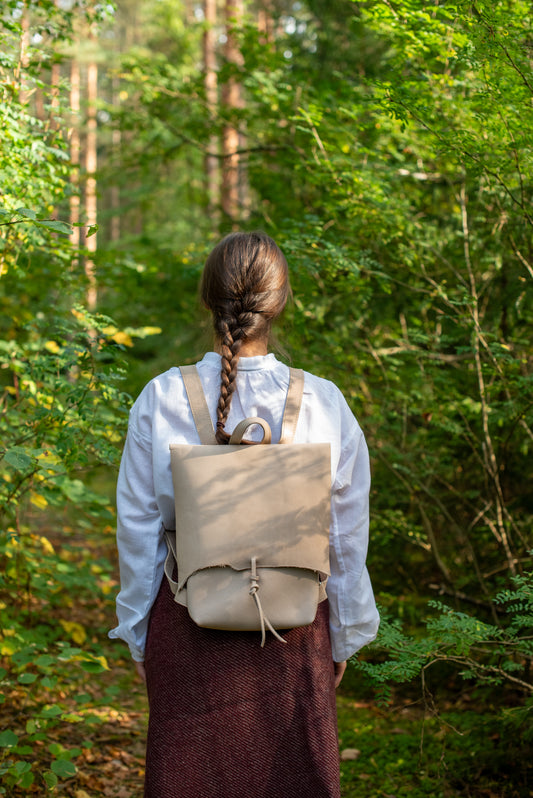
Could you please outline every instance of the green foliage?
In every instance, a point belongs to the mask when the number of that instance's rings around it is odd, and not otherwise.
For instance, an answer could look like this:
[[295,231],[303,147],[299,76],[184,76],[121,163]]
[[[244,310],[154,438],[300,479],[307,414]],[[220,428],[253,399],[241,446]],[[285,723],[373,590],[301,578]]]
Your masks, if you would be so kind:
[[500,610],[500,614],[494,613],[494,623],[487,623],[467,613],[453,609],[440,601],[430,601],[429,606],[439,614],[427,619],[425,631],[414,635],[405,634],[398,621],[383,614],[378,641],[374,646],[377,652],[386,652],[388,658],[383,661],[359,660],[356,664],[359,669],[369,676],[381,699],[387,701],[391,695],[391,682],[408,682],[421,675],[424,681],[428,669],[443,663],[456,667],[462,677],[478,685],[505,686],[520,690],[527,695],[533,694],[533,684],[531,680],[531,664],[533,656],[533,572],[511,578],[512,587],[500,592],[494,599],[493,606]]
[[0,452],[4,467],[0,489],[0,500],[7,523],[16,524],[20,506],[27,497],[36,508],[63,506],[65,501],[73,502],[80,507],[86,503],[89,509],[105,518],[106,499],[95,494],[74,474],[75,470],[84,470],[96,462],[114,465],[121,436],[116,426],[116,412],[124,409],[124,401],[116,386],[116,379],[121,375],[110,365],[116,345],[108,343],[102,331],[110,323],[78,309],[73,309],[72,317],[51,328],[48,320],[35,319],[22,328],[28,340],[19,342],[13,340],[0,342],[0,366],[5,380],[10,377],[10,384],[4,384],[0,429],[5,448]]
[[[0,223],[0,540],[2,630],[0,635],[1,681],[4,709],[19,710],[11,728],[4,728],[0,740],[0,794],[12,794],[12,790],[54,790],[59,781],[73,776],[78,748],[67,749],[50,742],[54,729],[85,720],[83,705],[73,714],[65,704],[73,667],[96,674],[108,667],[99,645],[87,635],[83,622],[83,608],[110,590],[110,564],[92,555],[84,543],[96,523],[103,527],[114,519],[108,498],[90,489],[86,474],[97,465],[116,466],[125,423],[126,397],[118,387],[123,371],[117,359],[123,349],[118,329],[105,317],[88,313],[83,306],[85,286],[82,265],[87,253],[73,249],[68,238],[72,228],[57,217],[69,200],[71,171],[67,143],[61,120],[63,97],[42,82],[47,63],[72,29],[74,12],[64,12],[51,3],[6,4],[1,16],[0,110],[3,126],[0,172],[2,183]],[[30,20],[41,48],[27,44],[23,25]],[[46,769],[35,759],[35,748],[49,742]],[[38,91],[50,116],[38,116],[32,102]]]
[[[61,745],[49,742],[61,724],[73,724],[91,721],[82,706],[76,714],[65,708],[65,698],[75,685],[69,685],[69,675],[76,666],[89,667],[94,674],[108,667],[104,657],[85,652],[81,648],[72,646],[64,640],[58,640],[59,634],[50,623],[36,623],[30,631],[23,623],[14,622],[5,629],[0,648],[3,659],[11,661],[9,670],[2,670],[0,684],[11,702],[16,701],[18,709],[15,730],[5,730],[0,737],[0,791],[1,795],[14,786],[27,790],[33,784],[54,788],[60,778],[68,778],[76,773],[76,766],[72,760],[82,752],[78,747],[65,748]],[[47,744],[49,768],[42,770],[42,762],[36,762],[35,747]],[[46,613],[46,603],[41,607]],[[59,625],[62,634],[65,630]],[[58,682],[62,689],[57,689]]]

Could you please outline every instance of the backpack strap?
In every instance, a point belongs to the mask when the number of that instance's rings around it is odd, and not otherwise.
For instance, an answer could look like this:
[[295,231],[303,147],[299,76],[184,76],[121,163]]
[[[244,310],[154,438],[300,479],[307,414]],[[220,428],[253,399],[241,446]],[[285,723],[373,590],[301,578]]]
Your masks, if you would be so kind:
[[[217,442],[205,396],[199,375],[195,365],[179,367],[181,372],[196,428],[202,444],[216,444]],[[282,423],[281,437],[279,443],[288,444],[292,442],[296,429],[302,400],[304,384],[304,370],[290,368],[290,379]]]
[[181,366],[180,371],[182,376],[192,414],[200,440],[203,445],[217,444],[215,433],[201,381],[195,365]]
[[282,424],[281,434],[279,444],[288,444],[292,442],[295,433],[302,401],[304,382],[304,374],[303,370],[290,368],[290,378]]

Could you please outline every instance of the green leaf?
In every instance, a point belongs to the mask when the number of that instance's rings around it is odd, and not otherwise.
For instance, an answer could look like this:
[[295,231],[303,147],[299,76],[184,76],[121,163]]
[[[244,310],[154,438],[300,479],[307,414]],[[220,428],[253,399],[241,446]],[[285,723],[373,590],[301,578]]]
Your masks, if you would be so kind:
[[33,684],[38,678],[37,674],[27,672],[19,675],[18,680],[19,684],[28,684],[26,685]]
[[55,663],[56,659],[54,656],[47,654],[38,657],[35,661],[35,665],[40,668],[45,668]]
[[51,769],[58,777],[63,778],[68,778],[73,776],[77,774],[77,769],[75,765],[70,760],[66,759],[56,759],[51,764]]
[[75,657],[79,656],[82,652],[80,648],[76,647],[71,647],[69,643],[61,641],[58,645],[63,649],[57,657],[62,661],[67,661]]
[[74,712],[63,713],[62,720],[71,723],[80,723],[84,721],[85,717]]
[[106,666],[100,662],[96,661],[82,660],[80,664],[83,670],[89,673],[100,673],[104,670],[106,670]]
[[50,771],[46,771],[42,774],[44,780],[46,784],[49,789],[53,789],[58,783],[58,778],[54,772]]
[[99,228],[99,224],[95,224],[90,226],[89,227],[86,234],[87,238],[92,236],[93,235],[97,232]]
[[35,220],[36,218],[36,212],[31,209],[25,208],[21,207],[23,208],[18,208],[14,213],[18,215],[28,219]]
[[44,718],[51,718],[56,717],[62,714],[63,710],[56,705],[44,708],[40,713],[40,716]]
[[23,451],[21,447],[13,447],[5,453],[4,460],[10,465],[18,471],[25,471],[32,465],[32,458],[27,453]]
[[74,502],[82,501],[88,492],[88,489],[81,480],[64,479],[58,482],[62,491],[69,501]]
[[[29,788],[33,784],[34,780],[34,775],[31,771],[27,771],[19,779],[17,783],[21,788],[25,790]],[[31,769],[31,764],[30,767]]]
[[71,226],[67,223],[56,220],[40,220],[35,223],[39,227],[50,229],[54,231],[70,235],[71,231]]
[[14,752],[19,755],[24,756],[26,756],[34,754],[34,748],[30,746],[26,745],[20,746],[19,745],[15,747]]
[[0,747],[12,747],[16,745],[19,739],[18,736],[11,731],[7,730],[0,733]]
[[35,649],[32,647],[25,647],[16,652],[12,657],[13,662],[19,666],[34,662],[35,653]]

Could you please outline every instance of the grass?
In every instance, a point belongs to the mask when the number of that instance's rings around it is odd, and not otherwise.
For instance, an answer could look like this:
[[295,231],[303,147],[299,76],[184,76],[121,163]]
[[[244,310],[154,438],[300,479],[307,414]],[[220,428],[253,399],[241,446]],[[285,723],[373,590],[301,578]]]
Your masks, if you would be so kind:
[[414,684],[394,693],[390,707],[379,707],[368,694],[358,671],[352,667],[341,687],[338,698],[339,735],[341,752],[351,749],[359,752],[358,757],[341,762],[342,798],[409,798],[465,796],[469,798],[531,798],[533,794],[533,738],[527,706],[519,710],[508,710],[493,701],[503,697],[479,691],[460,679],[442,679],[434,688],[439,701],[426,689],[425,695]]

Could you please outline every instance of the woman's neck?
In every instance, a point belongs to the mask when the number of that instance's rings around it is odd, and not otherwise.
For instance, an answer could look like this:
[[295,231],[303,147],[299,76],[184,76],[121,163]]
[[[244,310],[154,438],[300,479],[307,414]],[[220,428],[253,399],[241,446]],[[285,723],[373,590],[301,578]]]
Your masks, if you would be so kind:
[[[268,354],[268,340],[264,339],[259,340],[255,340],[244,342],[241,347],[239,354],[240,357],[245,357],[262,356]],[[217,342],[216,351],[220,354],[220,346]]]
[[268,346],[267,341],[249,341],[251,342],[246,342],[241,346],[240,353],[240,357],[249,357],[262,355],[266,355],[268,352]]

